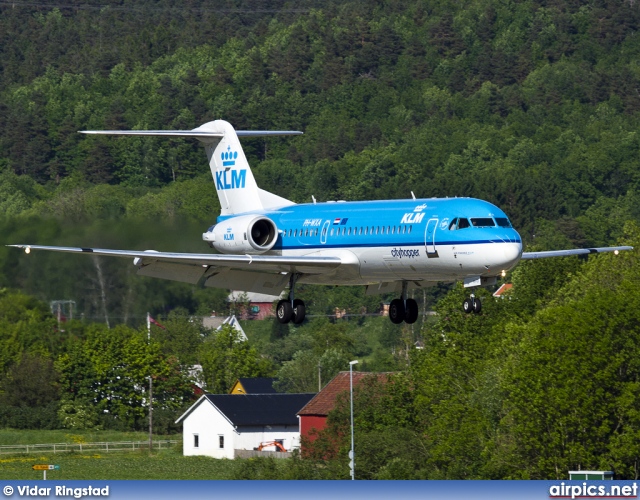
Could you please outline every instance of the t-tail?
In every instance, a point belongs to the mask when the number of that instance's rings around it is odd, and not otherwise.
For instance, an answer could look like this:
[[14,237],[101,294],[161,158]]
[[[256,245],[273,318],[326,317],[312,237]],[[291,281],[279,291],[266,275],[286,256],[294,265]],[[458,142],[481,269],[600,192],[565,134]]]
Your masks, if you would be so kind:
[[82,131],[87,134],[118,135],[172,137],[194,137],[204,144],[213,178],[221,207],[221,215],[231,215],[263,210],[273,209],[294,204],[294,202],[263,190],[258,187],[239,140],[240,137],[260,137],[267,136],[300,135],[300,131],[236,131],[229,122],[217,120],[202,125],[194,130],[126,130]]

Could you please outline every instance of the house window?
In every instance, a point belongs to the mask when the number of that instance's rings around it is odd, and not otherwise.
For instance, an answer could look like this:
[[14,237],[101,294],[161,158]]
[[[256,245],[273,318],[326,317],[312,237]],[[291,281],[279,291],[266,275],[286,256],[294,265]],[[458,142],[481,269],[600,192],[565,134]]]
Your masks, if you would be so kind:
[[222,449],[224,448],[224,435],[219,435],[219,448]]
[[194,438],[193,443],[193,447],[195,448],[199,448],[199,436],[198,434],[194,434],[193,437]]

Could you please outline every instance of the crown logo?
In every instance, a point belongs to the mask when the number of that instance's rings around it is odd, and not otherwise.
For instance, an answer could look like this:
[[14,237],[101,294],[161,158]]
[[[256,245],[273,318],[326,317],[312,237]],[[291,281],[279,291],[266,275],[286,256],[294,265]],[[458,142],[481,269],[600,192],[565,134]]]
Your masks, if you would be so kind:
[[236,160],[238,156],[238,152],[236,151],[231,151],[231,149],[229,145],[226,152],[221,153],[221,157],[223,164],[223,166],[231,166],[235,165],[235,160]]

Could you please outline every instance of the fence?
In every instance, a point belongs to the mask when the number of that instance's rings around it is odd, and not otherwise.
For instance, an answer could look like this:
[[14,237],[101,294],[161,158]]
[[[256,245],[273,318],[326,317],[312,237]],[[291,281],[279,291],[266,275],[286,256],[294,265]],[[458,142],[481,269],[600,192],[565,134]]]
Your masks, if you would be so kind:
[[[106,442],[84,443],[59,443],[39,444],[17,445],[0,445],[0,455],[15,454],[61,453],[70,452],[97,452],[134,451],[144,449],[149,450],[149,441],[124,441],[120,442]],[[153,440],[153,449],[166,449],[175,445],[181,441],[178,440]]]

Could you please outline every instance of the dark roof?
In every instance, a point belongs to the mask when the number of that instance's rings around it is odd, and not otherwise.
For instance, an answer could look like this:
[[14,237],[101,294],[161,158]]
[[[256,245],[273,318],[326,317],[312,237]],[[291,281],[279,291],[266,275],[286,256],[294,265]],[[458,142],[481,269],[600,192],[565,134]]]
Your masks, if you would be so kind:
[[250,394],[244,395],[222,394],[209,394],[205,396],[218,410],[236,426],[269,425],[298,425],[297,412],[311,400],[314,394],[297,394],[276,393],[272,394]]
[[[306,415],[327,416],[330,411],[334,408],[337,397],[340,393],[350,391],[350,372],[347,371],[339,373],[312,399],[298,412],[298,415]],[[376,377],[382,381],[386,381],[389,373],[381,373],[353,372],[353,382],[354,388],[364,377]]]
[[273,382],[277,379],[273,378],[238,378],[239,381],[244,389],[246,394],[262,394],[277,393],[273,387]]

